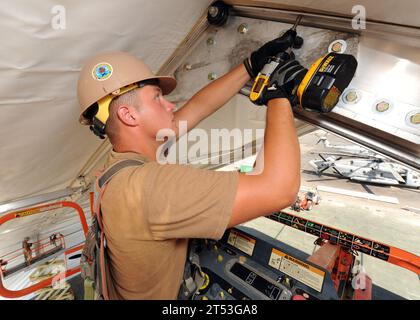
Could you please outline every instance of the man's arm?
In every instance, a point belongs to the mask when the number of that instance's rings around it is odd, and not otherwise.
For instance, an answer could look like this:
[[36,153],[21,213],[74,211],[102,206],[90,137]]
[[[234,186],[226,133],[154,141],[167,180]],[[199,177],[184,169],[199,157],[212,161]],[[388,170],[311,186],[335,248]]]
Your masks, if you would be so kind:
[[259,73],[267,61],[268,58],[274,56],[292,46],[296,35],[296,31],[289,30],[280,37],[266,43],[255,51],[251,53],[250,57],[246,58],[244,62],[220,78],[207,85],[196,94],[179,110],[175,114],[175,122],[187,121],[187,131],[191,130],[201,121],[216,111],[230,100],[247,82],[251,76],[254,77]]
[[195,127],[198,123],[216,111],[230,100],[246,83],[251,78],[242,63],[220,78],[210,83],[198,92],[179,110],[174,113],[176,122],[183,121],[187,121],[187,129],[188,131]]
[[263,170],[261,174],[257,175],[252,175],[240,174],[232,213],[228,228],[258,217],[263,216],[282,209],[289,206],[295,201],[300,185],[300,149],[295,127],[292,109],[288,100],[283,98],[269,100],[268,105],[266,127],[264,141]]

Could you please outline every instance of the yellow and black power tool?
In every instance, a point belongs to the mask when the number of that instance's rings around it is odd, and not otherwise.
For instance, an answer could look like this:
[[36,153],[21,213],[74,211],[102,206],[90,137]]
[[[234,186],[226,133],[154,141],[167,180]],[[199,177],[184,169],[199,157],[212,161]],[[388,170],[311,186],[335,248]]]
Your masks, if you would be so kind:
[[[283,52],[278,53],[277,55],[270,58],[270,59],[264,66],[255,79],[249,97],[251,101],[257,104],[261,104],[259,102],[262,94],[269,84],[270,80],[270,77],[279,65],[285,63],[293,54],[291,51],[291,46]],[[294,25],[290,30],[295,31],[302,17],[298,16]]]
[[353,78],[357,67],[357,60],[351,55],[332,52],[314,62],[309,69],[297,89],[297,96],[300,104],[303,108],[317,111],[325,113],[330,112],[337,104],[341,95]]
[[[347,87],[354,76],[357,66],[357,60],[351,55],[331,52],[316,61],[307,69],[299,65],[301,69],[299,73],[294,70],[294,74],[298,75],[302,79],[293,89],[292,94],[296,96],[298,102],[303,108],[325,113],[329,112],[336,106],[343,91]],[[287,59],[294,59],[290,47],[289,49],[272,58],[263,68],[254,81],[250,94],[250,100],[257,104],[261,97],[264,91],[270,83],[270,77],[279,65],[285,63]],[[291,30],[295,30],[299,22],[301,17],[298,17],[295,24]],[[306,73],[303,77],[301,73]]]

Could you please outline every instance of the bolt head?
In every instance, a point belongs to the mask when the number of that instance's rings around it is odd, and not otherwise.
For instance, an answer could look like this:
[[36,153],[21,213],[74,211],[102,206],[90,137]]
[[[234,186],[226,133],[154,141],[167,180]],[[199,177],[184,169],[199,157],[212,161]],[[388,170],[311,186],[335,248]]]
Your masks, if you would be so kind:
[[214,38],[210,37],[212,38],[208,38],[207,41],[207,45],[209,45],[210,46],[215,44],[215,42]]
[[212,72],[208,74],[208,79],[212,81],[213,79],[214,81],[217,77],[217,76],[214,72]]
[[376,105],[376,110],[379,112],[384,112],[386,111],[390,108],[390,104],[389,103],[385,101],[382,101]]
[[420,124],[420,113],[415,113],[417,114],[412,115],[410,118],[411,123],[414,124]]
[[237,29],[240,34],[246,34],[248,31],[249,30],[247,24],[243,23],[245,24],[241,24],[238,28],[239,29]]
[[209,15],[214,18],[215,17],[218,15],[219,11],[219,9],[215,6],[210,6],[208,10]]

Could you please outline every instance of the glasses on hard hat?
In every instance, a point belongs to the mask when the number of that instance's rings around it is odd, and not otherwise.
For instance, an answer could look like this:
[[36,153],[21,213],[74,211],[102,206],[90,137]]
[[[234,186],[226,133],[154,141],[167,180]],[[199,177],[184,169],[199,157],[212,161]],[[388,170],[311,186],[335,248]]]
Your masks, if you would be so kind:
[[105,133],[106,123],[109,117],[109,107],[113,99],[114,99],[132,90],[143,87],[147,85],[159,85],[159,79],[147,79],[149,80],[144,80],[137,83],[131,84],[121,88],[102,98],[98,101],[89,107],[83,115],[88,119],[92,119],[92,125],[90,126],[90,130],[101,139],[105,139]]

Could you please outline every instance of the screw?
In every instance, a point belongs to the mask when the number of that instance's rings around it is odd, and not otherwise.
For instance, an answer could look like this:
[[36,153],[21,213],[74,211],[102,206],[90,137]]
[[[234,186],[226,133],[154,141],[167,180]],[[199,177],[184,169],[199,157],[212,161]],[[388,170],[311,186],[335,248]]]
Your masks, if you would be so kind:
[[211,17],[213,17],[213,18],[217,16],[219,12],[219,9],[215,6],[210,6],[208,12]]
[[376,110],[379,112],[384,112],[386,111],[390,108],[390,104],[389,103],[385,101],[382,101],[376,105]]
[[247,24],[244,23],[242,24],[237,28],[239,29],[237,29],[240,34],[246,34],[248,31],[249,30]]
[[210,37],[212,38],[208,38],[207,41],[207,45],[209,45],[210,46],[215,44],[215,42],[214,38]]
[[217,77],[215,73],[213,72],[212,72],[208,74],[208,79],[211,81],[216,79]]
[[420,113],[417,113],[413,115],[410,118],[410,122],[413,124],[420,124]]
[[340,52],[342,51],[342,47],[343,47],[341,43],[339,42],[335,42],[332,46],[332,51],[335,52]]
[[190,64],[185,64],[184,67],[185,70],[191,70],[192,69],[192,65]]
[[349,91],[345,97],[346,101],[350,102],[354,102],[358,97],[356,91]]

